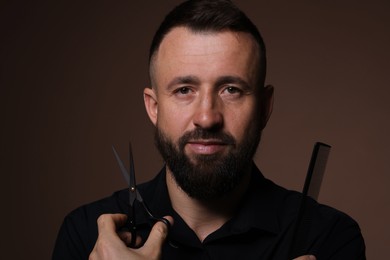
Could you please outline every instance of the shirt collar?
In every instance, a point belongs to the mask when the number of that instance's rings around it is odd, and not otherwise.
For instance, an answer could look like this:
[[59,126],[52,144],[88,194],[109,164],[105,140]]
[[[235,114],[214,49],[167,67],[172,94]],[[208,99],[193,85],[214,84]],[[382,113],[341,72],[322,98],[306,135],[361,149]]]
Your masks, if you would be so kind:
[[231,219],[229,224],[232,232],[242,233],[248,231],[253,228],[276,234],[279,232],[280,228],[278,221],[277,205],[280,205],[278,196],[277,195],[278,193],[274,190],[277,186],[265,178],[253,162],[250,185],[247,192],[243,198],[240,207],[236,216]]

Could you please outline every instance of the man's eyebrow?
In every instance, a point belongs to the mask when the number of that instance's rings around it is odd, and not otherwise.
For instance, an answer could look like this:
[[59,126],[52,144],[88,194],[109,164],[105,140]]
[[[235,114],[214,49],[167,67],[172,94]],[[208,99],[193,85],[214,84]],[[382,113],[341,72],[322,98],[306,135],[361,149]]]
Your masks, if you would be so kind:
[[243,87],[243,88],[250,89],[250,87],[249,83],[240,77],[236,76],[223,76],[217,79],[216,85],[219,86],[226,84],[237,84]]
[[[237,84],[246,89],[250,89],[250,87],[249,83],[240,77],[236,76],[226,75],[227,76],[223,76],[219,77],[215,83],[216,86],[219,86],[227,84]],[[176,77],[170,81],[167,87],[169,89],[177,85],[187,84],[192,85],[199,85],[201,84],[201,80],[196,76],[190,75],[186,75],[188,76],[180,76]]]
[[170,88],[176,85],[183,84],[199,85],[200,84],[200,80],[198,77],[190,75],[186,76],[182,76],[176,77],[168,83],[168,88]]

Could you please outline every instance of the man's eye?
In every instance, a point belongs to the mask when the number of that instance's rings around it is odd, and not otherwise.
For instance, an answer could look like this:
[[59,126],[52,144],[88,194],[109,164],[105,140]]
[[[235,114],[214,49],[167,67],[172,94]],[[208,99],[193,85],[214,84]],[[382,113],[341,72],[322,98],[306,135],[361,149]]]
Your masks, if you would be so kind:
[[239,88],[230,86],[231,87],[227,87],[225,90],[226,92],[230,94],[234,94],[241,93],[241,90]]
[[179,94],[185,95],[190,93],[190,89],[187,87],[182,87],[178,89],[175,91]]

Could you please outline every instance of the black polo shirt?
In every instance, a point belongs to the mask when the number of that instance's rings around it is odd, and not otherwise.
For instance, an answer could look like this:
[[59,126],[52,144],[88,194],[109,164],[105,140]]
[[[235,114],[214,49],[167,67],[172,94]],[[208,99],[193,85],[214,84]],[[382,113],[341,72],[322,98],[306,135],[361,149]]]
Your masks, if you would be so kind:
[[[287,190],[264,178],[257,168],[253,167],[250,187],[245,195],[235,216],[201,242],[195,234],[172,208],[169,197],[165,180],[165,168],[152,181],[139,185],[139,190],[153,214],[160,217],[171,214],[175,222],[163,247],[162,259],[278,259],[287,260],[291,239],[301,197],[300,193]],[[311,221],[302,244],[302,254],[314,254],[318,260],[327,259],[365,259],[365,245],[358,224],[346,214],[324,205],[319,204],[313,200],[309,200],[307,212],[310,216]],[[127,213],[129,208],[128,203],[128,190],[117,191],[109,197],[78,208],[66,216],[59,232],[53,254],[53,259],[87,259],[94,246],[98,235],[96,220],[103,213]],[[139,233],[145,240],[150,230],[149,220],[141,208],[137,208],[137,221],[140,225]]]

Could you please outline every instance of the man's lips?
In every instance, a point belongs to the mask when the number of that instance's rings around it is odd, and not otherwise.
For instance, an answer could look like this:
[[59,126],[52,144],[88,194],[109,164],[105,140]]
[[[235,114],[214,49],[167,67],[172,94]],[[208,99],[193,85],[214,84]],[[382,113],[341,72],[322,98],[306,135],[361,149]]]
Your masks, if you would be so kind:
[[188,141],[186,146],[187,146],[190,151],[191,152],[197,154],[213,154],[219,152],[220,152],[226,148],[229,144],[226,143],[218,140],[196,140],[192,141]]

